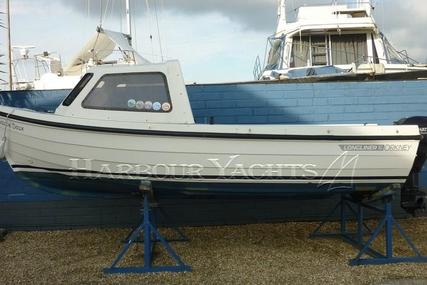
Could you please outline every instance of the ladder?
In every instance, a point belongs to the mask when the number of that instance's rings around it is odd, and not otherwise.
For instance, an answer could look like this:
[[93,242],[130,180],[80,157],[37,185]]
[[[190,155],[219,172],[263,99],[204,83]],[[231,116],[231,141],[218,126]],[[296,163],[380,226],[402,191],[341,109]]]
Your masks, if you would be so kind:
[[327,46],[325,42],[321,42],[323,43],[312,43],[312,47],[311,45],[312,51],[312,65],[315,66],[327,65],[327,57],[328,59],[327,50],[328,52]]

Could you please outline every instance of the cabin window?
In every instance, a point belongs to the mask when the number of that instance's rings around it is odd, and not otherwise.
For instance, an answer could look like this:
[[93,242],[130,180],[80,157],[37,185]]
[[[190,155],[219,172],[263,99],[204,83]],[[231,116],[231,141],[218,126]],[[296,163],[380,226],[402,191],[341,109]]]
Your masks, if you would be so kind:
[[335,65],[342,65],[355,63],[358,64],[367,63],[368,61],[367,38],[366,34],[354,34],[350,35],[331,35],[331,45],[332,63]]
[[270,51],[269,51],[267,64],[266,69],[268,70],[272,70],[281,68],[281,63],[283,60],[283,50],[284,42],[283,38],[276,38],[270,41],[271,47]]
[[329,64],[328,43],[328,37],[323,35],[324,36],[297,36],[293,38],[293,44],[291,62],[291,67],[319,66]]
[[296,36],[293,39],[292,55],[291,60],[291,67],[303,67],[309,65],[310,65],[310,37],[306,36],[302,37]]
[[90,109],[97,109],[123,111],[146,112],[156,112],[154,113],[171,112],[172,106],[169,91],[165,75],[161,73],[134,73],[132,74],[114,74],[104,75],[98,82],[83,102],[82,107]]
[[62,103],[63,106],[70,106],[75,99],[80,93],[82,90],[87,84],[93,76],[93,74],[91,73],[86,73],[79,82]]
[[300,36],[296,35],[293,39],[292,51],[290,67],[320,66],[331,65],[340,65],[356,63],[357,64],[366,63],[368,58],[367,42],[367,38],[366,34],[354,34],[352,35],[340,35]]

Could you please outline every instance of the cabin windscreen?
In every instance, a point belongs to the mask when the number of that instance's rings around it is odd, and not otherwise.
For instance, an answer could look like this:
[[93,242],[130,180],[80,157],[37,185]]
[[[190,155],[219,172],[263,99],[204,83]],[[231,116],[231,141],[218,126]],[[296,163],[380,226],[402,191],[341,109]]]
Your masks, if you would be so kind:
[[268,70],[272,70],[281,68],[281,63],[283,60],[283,49],[285,41],[285,37],[281,37],[277,38],[276,37],[272,38],[269,38],[270,50],[268,56],[267,65],[265,69]]
[[97,109],[117,111],[152,112],[162,113],[171,111],[172,107],[166,76],[161,73],[135,73],[133,74],[114,74],[104,75],[98,82],[82,103],[83,107],[89,109]]
[[310,65],[310,37],[307,36],[303,37],[296,36],[296,37],[293,38],[292,59],[291,57],[291,67],[304,67]]
[[366,34],[353,34],[351,35],[344,35],[300,36],[295,36],[293,39],[293,43],[291,61],[290,67],[320,66],[329,65],[343,65],[355,63],[357,64],[366,63],[368,58],[367,39]]
[[64,106],[70,106],[72,103],[77,97],[83,89],[91,79],[93,77],[93,73],[86,73],[75,87],[70,93],[64,100],[62,104]]

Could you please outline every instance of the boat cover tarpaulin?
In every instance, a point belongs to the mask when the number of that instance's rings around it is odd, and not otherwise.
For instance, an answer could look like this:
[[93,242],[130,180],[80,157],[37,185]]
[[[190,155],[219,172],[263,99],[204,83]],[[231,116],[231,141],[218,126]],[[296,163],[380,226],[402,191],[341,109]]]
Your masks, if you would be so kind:
[[36,91],[38,90],[12,91],[0,91],[0,105],[8,106],[12,107],[30,109],[39,112],[54,112],[55,110],[67,95],[69,94],[70,90],[66,89],[62,90],[54,90],[50,91],[44,90]]
[[83,67],[92,59],[96,61],[103,61],[117,50],[121,52],[123,57],[126,62],[132,62],[136,64],[145,64],[149,62],[141,56],[130,45],[128,36],[124,34],[107,30],[100,28],[99,27],[97,32],[86,44],[64,69],[64,73],[67,75],[81,75]]

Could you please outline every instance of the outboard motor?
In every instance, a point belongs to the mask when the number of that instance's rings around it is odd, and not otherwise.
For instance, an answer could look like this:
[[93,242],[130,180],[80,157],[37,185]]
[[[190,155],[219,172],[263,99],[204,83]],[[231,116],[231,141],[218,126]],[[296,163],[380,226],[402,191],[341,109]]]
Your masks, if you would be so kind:
[[427,196],[426,189],[421,189],[419,183],[419,175],[427,158],[427,117],[418,117],[413,117],[402,119],[395,123],[397,125],[419,125],[421,135],[424,137],[421,141],[417,152],[417,156],[406,183],[403,186],[401,192],[401,206],[404,210],[413,215],[420,211],[424,211],[426,208],[427,200]]

